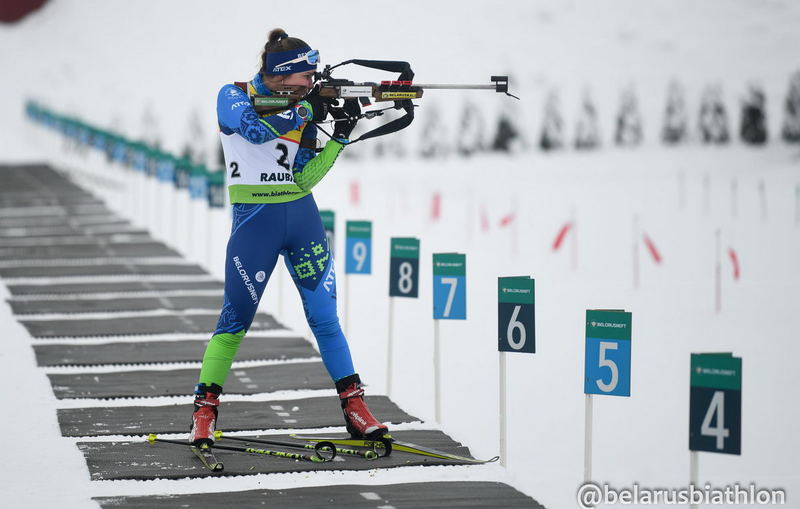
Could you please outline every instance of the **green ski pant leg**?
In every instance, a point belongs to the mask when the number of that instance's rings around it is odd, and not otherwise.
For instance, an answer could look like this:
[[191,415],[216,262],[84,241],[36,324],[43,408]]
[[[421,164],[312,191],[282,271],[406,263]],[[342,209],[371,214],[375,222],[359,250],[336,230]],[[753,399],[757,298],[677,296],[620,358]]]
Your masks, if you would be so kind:
[[225,333],[214,335],[208,344],[204,354],[202,366],[199,378],[199,383],[209,386],[213,383],[223,387],[230,370],[233,361],[246,331],[243,330],[235,334]]

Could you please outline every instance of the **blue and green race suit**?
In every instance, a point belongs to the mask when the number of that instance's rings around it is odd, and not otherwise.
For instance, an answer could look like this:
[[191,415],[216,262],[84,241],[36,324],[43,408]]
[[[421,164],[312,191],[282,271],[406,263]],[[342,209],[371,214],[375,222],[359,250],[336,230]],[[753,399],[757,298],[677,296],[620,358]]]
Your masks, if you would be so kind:
[[284,112],[261,116],[253,108],[250,95],[270,95],[269,91],[258,74],[244,90],[234,85],[224,85],[218,95],[217,113],[226,166],[228,188],[233,210],[232,228],[226,251],[224,302],[217,326],[204,354],[199,383],[223,387],[238,348],[252,322],[262,295],[278,259],[282,255],[302,300],[306,317],[317,342],[325,366],[334,382],[355,372],[347,342],[340,327],[336,306],[336,284],[333,260],[319,213],[310,189],[328,172],[344,145],[331,139],[319,153],[315,151],[317,128],[309,121],[312,115],[311,106],[304,102]]

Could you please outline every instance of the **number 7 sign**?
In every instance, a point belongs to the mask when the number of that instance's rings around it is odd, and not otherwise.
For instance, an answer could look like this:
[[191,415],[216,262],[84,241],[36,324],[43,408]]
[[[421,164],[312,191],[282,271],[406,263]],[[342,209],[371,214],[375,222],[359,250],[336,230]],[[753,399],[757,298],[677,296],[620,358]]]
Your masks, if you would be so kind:
[[455,253],[433,254],[433,319],[466,319],[466,290],[465,267],[465,255]]

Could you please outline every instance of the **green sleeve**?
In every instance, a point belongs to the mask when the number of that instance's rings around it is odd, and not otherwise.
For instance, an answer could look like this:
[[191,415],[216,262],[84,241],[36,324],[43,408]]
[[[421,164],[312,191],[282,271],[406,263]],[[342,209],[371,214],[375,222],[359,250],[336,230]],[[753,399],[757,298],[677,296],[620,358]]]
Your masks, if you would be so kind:
[[343,150],[344,145],[334,140],[329,140],[326,144],[322,151],[313,158],[301,169],[293,169],[293,176],[295,183],[304,191],[310,191],[327,173],[333,165],[339,154]]

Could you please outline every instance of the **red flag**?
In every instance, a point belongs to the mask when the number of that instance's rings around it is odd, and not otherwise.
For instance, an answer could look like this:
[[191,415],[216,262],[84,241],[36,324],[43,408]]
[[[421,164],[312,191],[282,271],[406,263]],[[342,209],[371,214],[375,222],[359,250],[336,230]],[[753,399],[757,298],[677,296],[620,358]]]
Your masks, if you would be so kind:
[[490,226],[488,216],[486,209],[485,204],[482,204],[481,207],[480,214],[481,230],[485,232],[489,230]]
[[512,212],[501,218],[500,223],[500,227],[505,227],[507,226],[515,220],[515,213]]
[[740,276],[740,266],[737,254],[733,248],[728,248],[728,255],[731,260],[733,268],[733,274],[734,280],[739,280]]
[[646,233],[643,233],[643,240],[655,263],[660,264],[662,260],[662,256],[653,242]]
[[431,205],[431,220],[435,221],[439,219],[441,214],[441,193],[437,192],[432,196]]
[[359,183],[356,179],[350,182],[350,203],[355,206],[359,204],[360,200],[360,194]]
[[558,251],[563,243],[566,236],[573,226],[571,222],[567,222],[562,226],[557,235],[553,243],[552,248],[554,251]]

